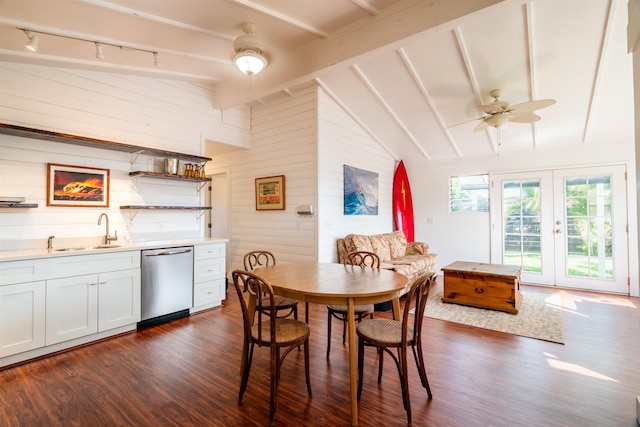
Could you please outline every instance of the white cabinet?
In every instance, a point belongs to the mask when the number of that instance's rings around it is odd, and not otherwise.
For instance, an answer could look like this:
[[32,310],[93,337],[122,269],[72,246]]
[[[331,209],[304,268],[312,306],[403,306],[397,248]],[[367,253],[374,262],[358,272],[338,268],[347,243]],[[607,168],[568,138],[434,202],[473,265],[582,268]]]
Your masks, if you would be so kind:
[[225,296],[226,274],[225,247],[225,243],[211,243],[213,244],[197,245],[194,249],[194,291],[193,312],[220,305]]
[[46,345],[50,345],[95,333],[97,332],[98,297],[98,274],[93,274],[48,280],[47,285],[46,316]]
[[6,356],[31,350],[44,346],[45,342],[45,309],[46,289],[45,285],[46,267],[44,260],[36,260],[10,261],[0,263],[0,358]]
[[[45,345],[45,281],[37,281],[10,285],[0,286],[0,358],[10,355],[35,349]],[[1,269],[3,277],[5,270]]]
[[134,324],[140,320],[140,269],[129,269],[120,271],[52,279],[47,281],[46,318],[46,346],[127,325]]
[[139,269],[131,269],[105,273],[100,273],[99,279],[98,331],[100,332],[139,322],[141,317],[141,278]]
[[61,277],[47,280],[46,317],[46,345],[50,345],[119,327],[134,324],[140,320],[140,251],[133,251],[55,258],[50,260],[49,271],[50,276],[79,273],[92,271],[96,273]]

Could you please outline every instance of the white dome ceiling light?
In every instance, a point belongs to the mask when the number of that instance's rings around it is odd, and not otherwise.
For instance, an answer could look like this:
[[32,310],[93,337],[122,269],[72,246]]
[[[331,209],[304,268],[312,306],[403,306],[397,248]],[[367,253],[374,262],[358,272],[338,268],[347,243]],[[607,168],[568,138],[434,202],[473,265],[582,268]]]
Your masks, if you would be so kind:
[[241,28],[245,34],[239,37],[234,41],[233,46],[236,53],[232,60],[240,70],[247,75],[253,75],[257,74],[267,66],[268,62],[266,58],[263,54],[264,50],[264,45],[260,39],[253,35],[256,28],[254,23],[244,23]]

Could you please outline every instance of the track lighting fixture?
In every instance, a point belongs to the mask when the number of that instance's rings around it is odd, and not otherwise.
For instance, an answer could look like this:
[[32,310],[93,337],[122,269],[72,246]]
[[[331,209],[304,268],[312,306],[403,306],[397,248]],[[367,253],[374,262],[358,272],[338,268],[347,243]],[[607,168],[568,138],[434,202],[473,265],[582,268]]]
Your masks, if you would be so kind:
[[28,41],[25,45],[25,47],[29,50],[33,52],[36,52],[38,48],[39,37],[37,36],[32,35],[32,32],[28,30],[23,30],[23,31],[26,35],[28,37]]
[[153,55],[154,64],[156,67],[160,66],[159,53],[155,51],[134,47],[110,43],[102,41],[86,39],[78,37],[64,35],[28,29],[26,28],[19,28],[17,29],[23,31],[28,38],[28,41],[25,45],[26,48],[34,52],[36,52],[38,48],[39,36],[31,34],[34,33],[58,37],[81,41],[92,43],[95,45],[96,49],[95,55],[97,59],[104,59],[105,56],[103,50],[104,45],[115,47],[122,49],[132,50],[142,52],[149,53]]
[[245,35],[239,36],[234,42],[234,49],[237,54],[233,57],[233,61],[243,74],[252,75],[257,74],[269,64],[263,53],[263,44],[260,39],[253,35],[255,31],[255,24],[251,23],[243,23],[242,28]]
[[99,59],[104,59],[104,55],[101,43],[96,42],[95,44],[96,48],[96,58]]

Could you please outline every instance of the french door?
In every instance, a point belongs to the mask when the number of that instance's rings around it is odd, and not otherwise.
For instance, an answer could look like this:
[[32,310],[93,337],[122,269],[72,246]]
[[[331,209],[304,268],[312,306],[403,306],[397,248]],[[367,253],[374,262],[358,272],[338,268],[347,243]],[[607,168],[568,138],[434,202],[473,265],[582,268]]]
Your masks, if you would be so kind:
[[627,207],[625,167],[620,165],[492,175],[491,192],[491,258],[493,263],[522,266],[522,282],[529,283],[628,294],[628,262]]

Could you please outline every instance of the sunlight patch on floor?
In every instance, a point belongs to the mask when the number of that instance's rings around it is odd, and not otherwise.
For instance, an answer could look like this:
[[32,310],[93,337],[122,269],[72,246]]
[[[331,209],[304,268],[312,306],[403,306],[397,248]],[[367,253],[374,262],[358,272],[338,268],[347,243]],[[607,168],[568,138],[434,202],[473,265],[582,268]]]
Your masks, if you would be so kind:
[[620,382],[617,380],[589,369],[579,365],[559,360],[556,356],[546,352],[542,353],[547,357],[547,361],[550,367],[556,369],[586,376],[607,381]]
[[551,306],[557,307],[572,314],[584,317],[588,317],[588,316],[580,313],[579,310],[578,305],[582,303],[591,303],[612,305],[637,309],[638,307],[634,302],[629,299],[606,294],[598,295],[575,295],[565,291],[561,291],[550,295],[545,299],[546,303]]

